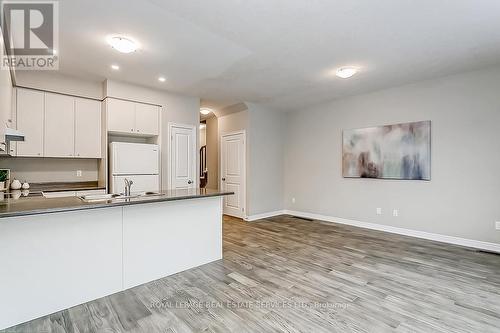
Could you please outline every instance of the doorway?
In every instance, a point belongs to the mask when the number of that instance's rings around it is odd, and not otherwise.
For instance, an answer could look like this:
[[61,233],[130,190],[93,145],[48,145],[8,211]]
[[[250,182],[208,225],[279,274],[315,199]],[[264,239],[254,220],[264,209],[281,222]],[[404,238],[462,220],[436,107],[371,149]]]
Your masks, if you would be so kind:
[[171,123],[168,124],[168,133],[170,141],[169,148],[170,165],[169,166],[169,189],[189,189],[197,187],[197,182],[196,149],[197,145],[196,141],[197,135],[195,126]]
[[240,218],[246,217],[246,135],[245,131],[239,131],[222,135],[220,142],[220,169],[221,173],[220,188],[223,191],[230,191],[236,194],[224,197],[223,210],[224,214]]

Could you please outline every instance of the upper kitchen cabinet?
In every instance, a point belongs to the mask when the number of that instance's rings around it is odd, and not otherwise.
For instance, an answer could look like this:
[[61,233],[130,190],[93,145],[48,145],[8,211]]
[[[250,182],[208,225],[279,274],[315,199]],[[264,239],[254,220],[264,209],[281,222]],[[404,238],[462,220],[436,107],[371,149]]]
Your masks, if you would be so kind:
[[45,115],[44,156],[49,157],[73,157],[75,154],[75,114],[74,109],[75,97],[51,93],[46,93],[45,100]]
[[16,119],[17,129],[25,134],[25,142],[17,142],[17,156],[35,157],[39,157],[43,156],[44,140],[43,128],[44,122],[44,102],[45,96],[44,92],[32,90],[22,89],[18,88],[16,94],[16,105],[17,103]]
[[17,128],[25,133],[25,142],[18,142],[17,149],[17,156],[61,157],[70,158],[101,158],[101,106],[99,101],[54,93],[43,92],[29,89],[17,88],[17,107],[16,112]]
[[107,127],[109,132],[128,133],[135,133],[135,103],[130,102],[116,99],[108,98],[106,101],[106,106],[108,117],[107,119],[108,123]]
[[80,98],[75,98],[75,156],[83,158],[101,158],[101,103],[98,101]]
[[155,105],[139,103],[110,98],[106,99],[107,117],[108,124],[107,127],[109,132],[119,134],[143,136],[155,136],[159,135],[159,107]]
[[158,135],[159,131],[159,107],[154,105],[147,104],[135,103],[135,107],[136,115],[135,113],[136,123],[136,133],[144,135]]

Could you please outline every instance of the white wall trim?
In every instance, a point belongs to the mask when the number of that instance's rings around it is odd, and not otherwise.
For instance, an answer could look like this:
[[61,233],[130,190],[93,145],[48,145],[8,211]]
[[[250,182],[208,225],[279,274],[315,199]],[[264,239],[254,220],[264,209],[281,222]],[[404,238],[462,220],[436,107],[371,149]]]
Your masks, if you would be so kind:
[[275,216],[284,215],[286,211],[280,210],[277,211],[269,212],[252,215],[245,217],[244,220],[250,222]]
[[290,215],[328,222],[341,224],[364,228],[374,230],[392,233],[402,235],[429,240],[467,247],[479,249],[493,252],[500,253],[500,244],[481,241],[427,232],[390,226],[342,218],[318,214],[291,210],[280,210],[282,211],[277,211],[254,215],[248,217],[244,220],[251,222],[260,219],[281,215]]

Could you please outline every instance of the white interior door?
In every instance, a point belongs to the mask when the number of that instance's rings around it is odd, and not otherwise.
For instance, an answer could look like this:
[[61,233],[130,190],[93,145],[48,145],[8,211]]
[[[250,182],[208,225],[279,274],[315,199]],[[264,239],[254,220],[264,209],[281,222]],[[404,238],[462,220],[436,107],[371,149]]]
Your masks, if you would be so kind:
[[188,125],[182,125],[172,124],[169,126],[170,138],[170,166],[169,170],[170,176],[170,181],[169,185],[170,189],[181,189],[196,188],[196,127]]
[[223,208],[224,214],[237,217],[244,218],[245,216],[245,196],[246,192],[245,185],[245,167],[246,161],[245,132],[239,132],[234,134],[223,135],[221,138],[221,189],[224,191],[230,191],[235,193],[234,195],[226,196],[225,195]]

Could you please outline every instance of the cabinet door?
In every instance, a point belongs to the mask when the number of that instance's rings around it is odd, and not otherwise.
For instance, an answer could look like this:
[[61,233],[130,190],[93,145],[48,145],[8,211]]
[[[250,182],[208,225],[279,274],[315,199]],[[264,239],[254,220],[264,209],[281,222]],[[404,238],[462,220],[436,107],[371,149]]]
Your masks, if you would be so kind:
[[39,91],[22,89],[18,88],[17,91],[17,129],[21,131],[25,134],[25,142],[17,142],[17,156],[43,156],[43,145],[44,101],[44,93]]
[[76,98],[75,101],[75,156],[83,158],[101,158],[101,106],[99,101],[89,100],[88,99]]
[[135,133],[135,103],[116,99],[108,98],[107,101],[108,125],[107,123],[108,131],[112,132],[127,133]]
[[135,108],[136,112],[135,117],[136,126],[135,128],[137,134],[146,135],[158,135],[159,131],[159,107],[152,105],[136,103]]
[[74,98],[69,96],[49,93],[46,93],[45,98],[45,114],[44,157],[74,157],[74,152],[75,115],[74,108]]

